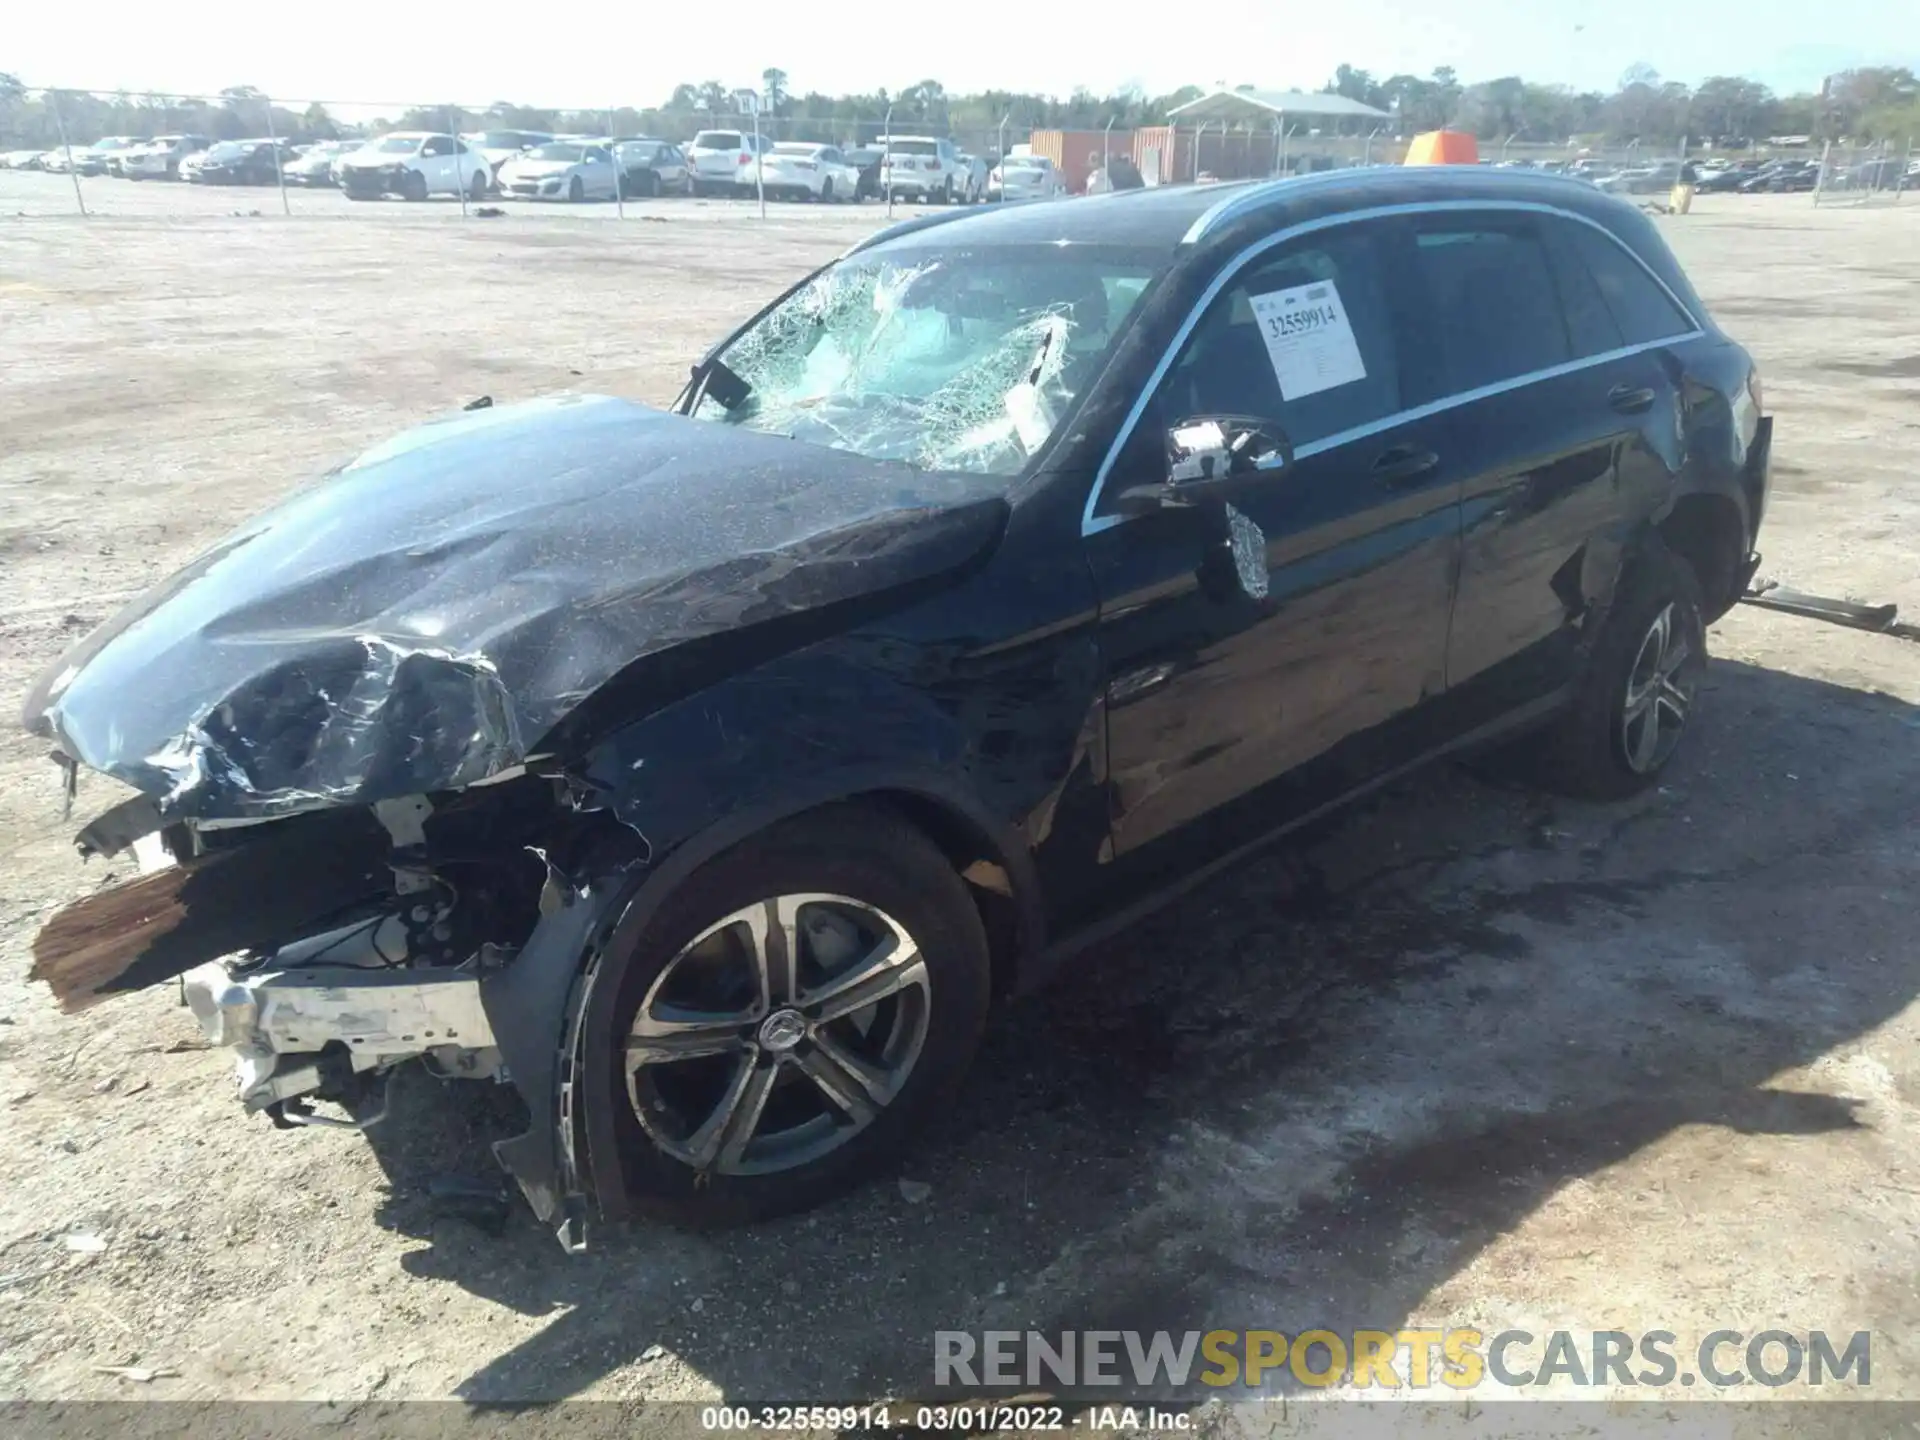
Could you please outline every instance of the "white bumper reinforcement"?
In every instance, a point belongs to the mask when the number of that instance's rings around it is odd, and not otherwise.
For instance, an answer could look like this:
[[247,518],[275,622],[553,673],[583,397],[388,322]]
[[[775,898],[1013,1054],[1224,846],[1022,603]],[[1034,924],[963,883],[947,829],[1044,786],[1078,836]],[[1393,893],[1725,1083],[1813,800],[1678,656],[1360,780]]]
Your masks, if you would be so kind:
[[186,1001],[211,1043],[237,1050],[239,1084],[246,1109],[253,1111],[310,1093],[345,1066],[353,1073],[381,1069],[415,1058],[428,1058],[441,1073],[467,1078],[495,1077],[501,1069],[492,1031],[481,1002],[478,977],[469,971],[431,968],[372,970],[349,966],[265,971],[236,976],[223,962],[211,962],[183,976]]

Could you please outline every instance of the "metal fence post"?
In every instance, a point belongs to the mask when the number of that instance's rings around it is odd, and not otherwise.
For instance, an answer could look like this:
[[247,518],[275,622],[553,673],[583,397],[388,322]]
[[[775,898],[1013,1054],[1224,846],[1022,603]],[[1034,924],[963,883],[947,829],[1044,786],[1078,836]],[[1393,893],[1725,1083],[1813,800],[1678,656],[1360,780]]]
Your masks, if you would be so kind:
[[468,217],[468,186],[465,168],[462,162],[461,142],[453,109],[449,106],[446,112],[449,127],[448,132],[453,149],[454,172],[463,218]]
[[1816,208],[1820,205],[1827,181],[1833,143],[1830,139],[1824,143],[1821,157],[1816,174],[1816,182],[1811,202]]
[[617,119],[616,112],[610,111],[608,115],[608,151],[613,163],[615,174],[615,195],[618,219],[624,219],[624,194],[625,184],[623,163],[618,151]]
[[883,123],[886,132],[883,137],[883,157],[882,174],[884,178],[883,184],[886,192],[887,217],[891,222],[894,211],[894,179],[891,166],[891,150],[893,105],[889,104]]
[[760,108],[759,98],[757,93],[754,98],[753,111],[753,126],[756,187],[758,195],[759,218],[766,219],[766,200],[764,182],[764,171],[761,150],[762,144],[759,120]]
[[48,91],[47,95],[53,110],[60,139],[68,170],[73,183],[80,215],[86,218],[87,212],[78,172],[75,167],[69,142],[56,92]]
[[273,123],[271,96],[263,97],[267,128],[274,159],[277,182],[283,204],[283,213],[290,217],[291,213],[290,204],[285,184],[281,153]]

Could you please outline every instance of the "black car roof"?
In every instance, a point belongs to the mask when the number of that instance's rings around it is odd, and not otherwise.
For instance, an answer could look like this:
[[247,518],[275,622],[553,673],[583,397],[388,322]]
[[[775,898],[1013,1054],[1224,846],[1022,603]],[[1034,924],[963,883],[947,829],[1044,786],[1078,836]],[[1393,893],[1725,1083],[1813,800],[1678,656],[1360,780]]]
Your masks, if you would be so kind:
[[1020,202],[922,217],[878,234],[860,248],[960,244],[1105,243],[1169,248],[1206,241],[1257,215],[1268,229],[1354,209],[1481,199],[1504,202],[1527,201],[1594,215],[1610,225],[1627,206],[1580,180],[1548,173],[1472,166],[1353,167],[1282,179],[1203,185],[1181,184],[1061,200]]

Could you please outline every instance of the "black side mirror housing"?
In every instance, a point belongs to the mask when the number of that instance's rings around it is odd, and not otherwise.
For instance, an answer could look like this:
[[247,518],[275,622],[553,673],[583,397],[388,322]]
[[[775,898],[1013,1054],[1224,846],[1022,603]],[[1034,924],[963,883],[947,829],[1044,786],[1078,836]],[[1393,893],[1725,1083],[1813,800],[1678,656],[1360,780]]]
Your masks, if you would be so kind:
[[1165,433],[1167,479],[1161,483],[1130,486],[1115,497],[1115,507],[1123,514],[1142,514],[1160,510],[1226,502],[1251,487],[1282,476],[1295,464],[1292,444],[1276,424],[1256,417],[1236,415],[1204,415],[1188,418],[1168,427]]

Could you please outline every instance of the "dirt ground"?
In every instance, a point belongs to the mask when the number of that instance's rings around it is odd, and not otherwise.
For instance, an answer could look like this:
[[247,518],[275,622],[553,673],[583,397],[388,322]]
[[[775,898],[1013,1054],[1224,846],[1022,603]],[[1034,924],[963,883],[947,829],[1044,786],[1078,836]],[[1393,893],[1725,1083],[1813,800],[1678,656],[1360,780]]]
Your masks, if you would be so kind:
[[[238,1112],[228,1065],[163,988],[64,1019],[25,977],[31,935],[51,908],[104,882],[69,846],[80,820],[118,798],[95,777],[68,823],[42,746],[8,729],[0,753],[0,1398],[855,1398],[925,1392],[936,1328],[1551,1328],[1872,1330],[1872,1396],[1920,1398],[1920,950],[1912,915],[1920,853],[1920,646],[1740,608],[1718,627],[1702,719],[1664,788],[1611,808],[1561,803],[1442,770],[1397,788],[1293,850],[1248,864],[1178,903],[997,1021],[962,1101],[905,1168],[931,1196],[882,1183],[808,1217],[709,1238],[648,1227],[601,1233],[590,1257],[570,1260],[520,1208],[498,1238],[440,1210],[424,1187],[445,1172],[488,1176],[495,1096],[408,1076],[390,1122],[369,1135],[276,1131]],[[0,241],[0,691],[12,705],[60,649],[241,518],[365,443],[473,399],[589,389],[666,402],[703,343],[879,221],[880,210],[678,204],[462,221],[456,205],[351,207],[336,195],[301,195],[289,222],[272,194],[89,183],[103,218],[77,220],[65,177],[2,175]],[[1920,207],[1818,211],[1804,198],[1709,197],[1668,232],[1718,318],[1758,354],[1778,431],[1764,573],[1818,592],[1897,602],[1920,621]],[[145,1384],[97,1369],[113,1364],[177,1371]]]

